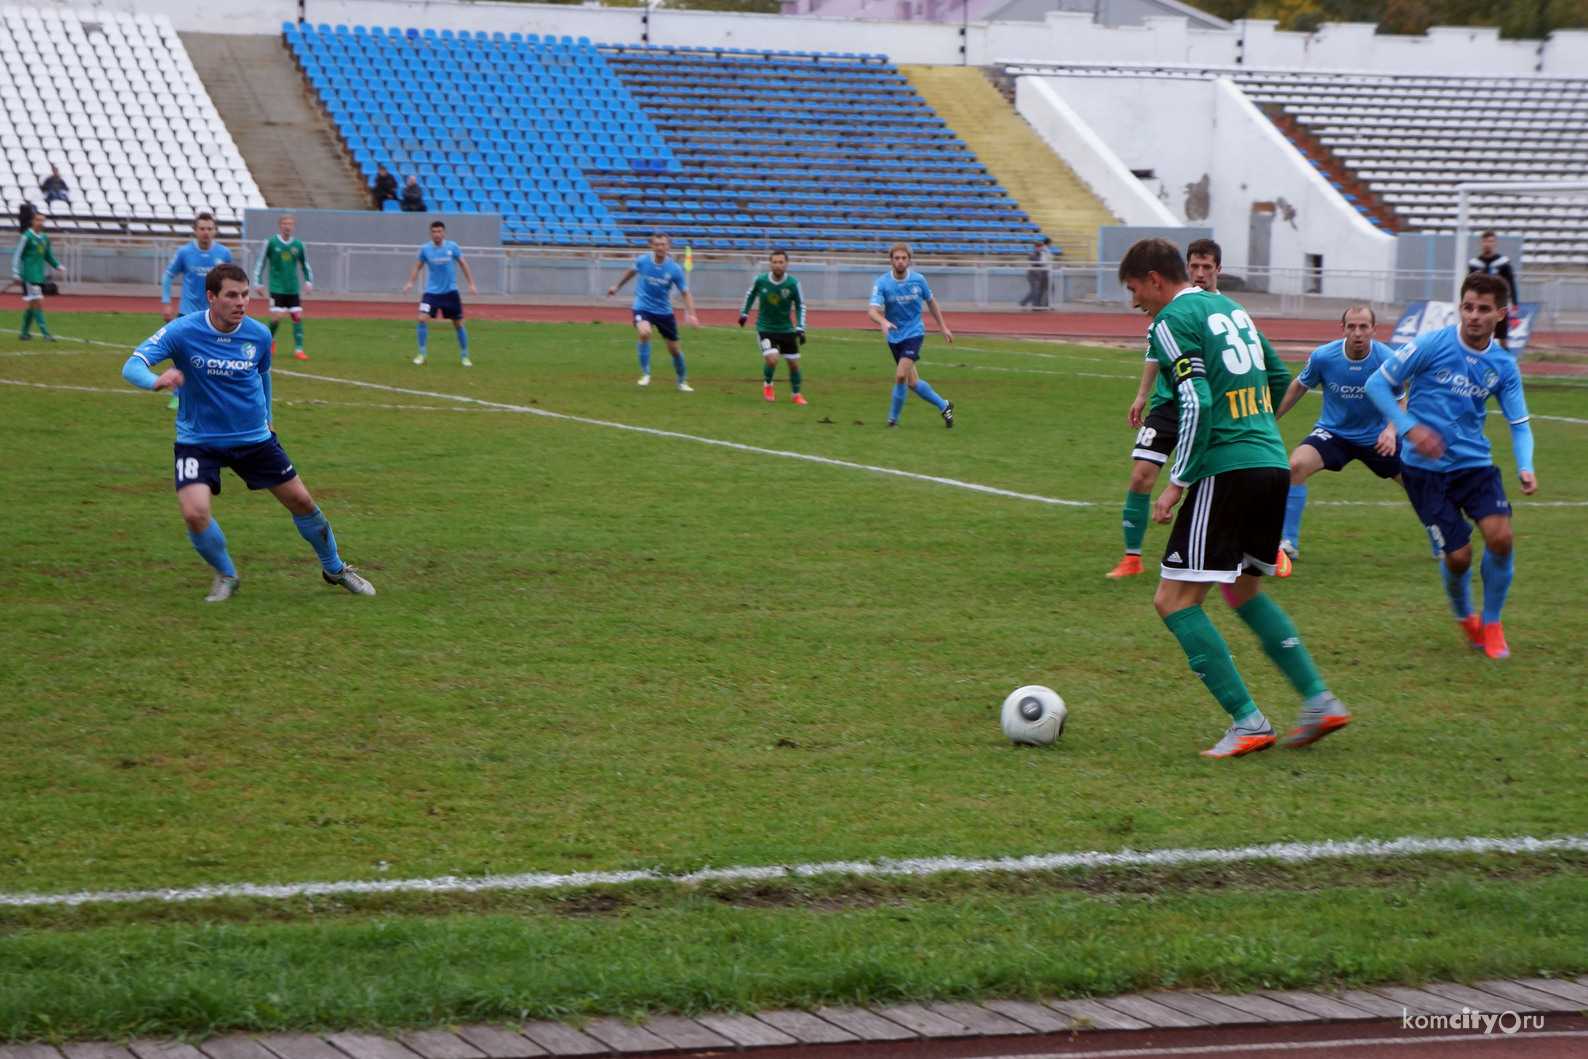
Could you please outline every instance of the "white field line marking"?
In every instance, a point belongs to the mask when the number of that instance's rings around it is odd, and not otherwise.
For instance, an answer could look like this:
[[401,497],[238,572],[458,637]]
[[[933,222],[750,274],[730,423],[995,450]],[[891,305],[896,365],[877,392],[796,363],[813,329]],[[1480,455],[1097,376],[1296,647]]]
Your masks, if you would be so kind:
[[1068,507],[1092,507],[1092,502],[1053,498],[1007,490],[948,478],[788,451],[771,449],[681,433],[553,412],[533,407],[488,401],[463,396],[395,387],[360,381],[307,374],[278,368],[273,370],[280,375],[355,386],[388,392],[468,403],[504,410],[667,438],[683,440],[740,451],[799,460],[929,482],[1000,496]]
[[333,402],[321,400],[296,400],[294,401],[279,401],[274,403],[289,406],[319,406],[380,409],[387,410],[409,410],[440,411],[471,414],[509,414],[511,409],[491,408],[464,408],[445,406],[424,406],[391,404],[364,402]]
[[1567,417],[1535,414],[1530,417],[1532,418],[1584,425],[1588,425],[1588,420]]
[[1142,1048],[1034,1053],[1010,1056],[982,1057],[977,1059],[1101,1059],[1124,1059],[1128,1057],[1146,1057],[1192,1055],[1218,1055],[1251,1052],[1339,1049],[1343,1051],[1355,1048],[1406,1045],[1416,1046],[1431,1043],[1465,1043],[1496,1042],[1514,1039],[1573,1038],[1588,1037],[1588,1030],[1559,1030],[1555,1031],[1529,1031],[1507,1034],[1491,1035],[1475,1031],[1467,1034],[1428,1035],[1416,1037],[1348,1038],[1282,1042],[1146,1047]]
[[[1015,355],[1048,359],[1073,360],[1097,363],[1115,363],[1116,361],[1106,358],[1096,358],[1008,349],[995,349],[967,346],[957,343],[944,343],[944,348],[959,351]],[[831,335],[824,333],[821,337],[820,342],[838,342],[868,344],[887,344],[880,334],[873,338],[861,338]],[[1143,350],[1145,350],[1145,332],[1143,338]],[[934,336],[936,332],[929,332],[928,337]]]
[[1079,376],[1118,379],[1125,379],[1138,382],[1138,377],[1125,375],[1092,373],[1076,371],[1056,371],[1036,369],[1023,369],[986,365],[920,361],[923,366],[965,369],[987,371],[1023,373],[1063,376]]
[[488,876],[277,884],[240,883],[154,890],[86,891],[64,894],[0,893],[0,907],[73,906],[88,903],[124,903],[149,900],[180,902],[233,897],[263,898],[407,892],[467,892],[560,889],[659,881],[683,884],[718,881],[761,881],[837,874],[864,877],[921,877],[953,872],[991,874],[1127,867],[1162,867],[1266,861],[1296,863],[1357,857],[1380,858],[1434,854],[1520,854],[1559,851],[1588,852],[1588,837],[1430,839],[1405,837],[1391,840],[1364,840],[1287,843],[1226,849],[1189,848],[1139,851],[1067,853],[998,858],[933,857],[901,860],[820,862],[806,864],[712,868],[672,875],[653,870],[595,871],[565,874],[533,873]]
[[[1308,506],[1320,505],[1325,506],[1367,506],[1390,507],[1409,507],[1409,501],[1380,501],[1376,502],[1358,501],[1334,501],[1308,500]],[[1588,506],[1588,501],[1570,502],[1559,501],[1553,502],[1513,501],[1511,506],[1546,507],[1581,507]]]
[[48,384],[25,381],[5,379],[0,379],[0,384],[24,387],[45,389],[130,395],[138,395],[145,392],[131,388],[119,389],[88,387],[57,384]]

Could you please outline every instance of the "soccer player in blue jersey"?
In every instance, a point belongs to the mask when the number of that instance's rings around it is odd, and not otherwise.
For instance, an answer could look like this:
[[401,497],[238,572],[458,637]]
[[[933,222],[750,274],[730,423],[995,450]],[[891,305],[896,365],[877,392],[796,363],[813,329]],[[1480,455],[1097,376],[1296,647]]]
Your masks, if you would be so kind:
[[891,270],[876,279],[871,293],[868,314],[882,329],[896,365],[894,386],[887,427],[895,428],[909,391],[913,390],[917,395],[938,409],[948,428],[954,425],[954,404],[942,398],[918,375],[917,364],[924,339],[923,308],[931,313],[945,341],[951,344],[953,340],[926,279],[910,268],[912,255],[908,244],[896,243],[889,250]]
[[[215,241],[217,229],[213,216],[207,212],[197,214],[194,224],[194,240],[178,249],[166,267],[162,280],[162,318],[168,323],[178,316],[207,310],[209,306],[206,290],[206,278],[209,271],[218,265],[234,263],[230,250]],[[177,276],[181,276],[181,294],[177,309],[172,306],[172,288]]]
[[[375,596],[375,588],[340,558],[329,523],[309,494],[273,431],[271,408],[271,337],[265,326],[246,317],[250,283],[243,269],[230,263],[213,266],[206,278],[207,311],[186,315],[166,325],[137,347],[121,371],[131,384],[150,390],[179,389],[182,394],[175,447],[175,484],[179,504],[193,546],[216,573],[207,601],[220,603],[238,593],[239,579],[222,531],[211,515],[212,496],[221,493],[220,469],[228,466],[251,490],[268,489],[291,513],[295,525],[321,561],[323,580],[358,595]],[[169,359],[174,365],[156,377],[151,367]]]
[[1355,305],[1346,310],[1341,319],[1343,337],[1314,349],[1301,373],[1293,379],[1276,412],[1276,419],[1284,416],[1310,389],[1322,387],[1323,409],[1314,429],[1289,456],[1291,479],[1280,548],[1292,559],[1298,558],[1299,529],[1308,494],[1306,479],[1319,470],[1339,471],[1356,459],[1379,477],[1401,480],[1398,438],[1394,428],[1367,396],[1364,383],[1395,351],[1372,338],[1377,316],[1368,305]]
[[694,392],[687,382],[687,373],[671,299],[672,288],[676,287],[683,297],[687,323],[696,330],[700,326],[684,269],[669,255],[670,237],[658,231],[650,236],[651,253],[640,256],[607,293],[613,297],[631,277],[638,277],[633,305],[634,324],[638,337],[638,358],[643,373],[637,385],[649,387],[651,358],[650,341],[653,330],[662,336],[671,355],[677,378],[677,388],[684,392]]
[[[1494,395],[1510,427],[1522,494],[1531,496],[1538,488],[1533,466],[1533,439],[1519,370],[1515,359],[1492,338],[1496,327],[1508,310],[1509,288],[1502,277],[1474,272],[1462,282],[1458,324],[1422,335],[1401,348],[1366,381],[1367,394],[1404,440],[1401,454],[1405,491],[1431,539],[1451,608],[1472,646],[1496,660],[1510,656],[1502,625],[1502,610],[1513,575],[1511,507],[1484,431],[1487,398]],[[1472,558],[1469,518],[1475,521],[1486,545],[1481,566],[1484,595],[1481,616],[1474,613],[1470,583]],[[1403,386],[1409,395],[1404,410],[1395,401],[1395,391]]]
[[457,243],[447,239],[444,222],[438,220],[429,225],[430,242],[420,247],[415,265],[401,293],[408,294],[422,269],[428,270],[424,295],[418,307],[417,337],[419,350],[412,363],[423,366],[427,359],[428,322],[438,314],[453,322],[459,347],[462,367],[472,367],[461,299],[456,280],[456,271],[461,270],[472,294],[479,294],[470,270]]

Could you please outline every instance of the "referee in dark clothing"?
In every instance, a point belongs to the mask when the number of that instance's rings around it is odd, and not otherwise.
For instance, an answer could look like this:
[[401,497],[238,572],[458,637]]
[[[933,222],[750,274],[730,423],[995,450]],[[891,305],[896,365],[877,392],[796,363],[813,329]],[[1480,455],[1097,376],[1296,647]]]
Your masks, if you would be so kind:
[[[1518,305],[1518,294],[1516,278],[1509,258],[1497,252],[1497,235],[1492,229],[1482,233],[1480,244],[1480,254],[1468,260],[1468,273],[1482,273],[1499,276],[1506,281],[1510,294],[1510,307]],[[1509,309],[1506,317],[1502,317],[1495,329],[1493,338],[1503,347],[1508,348],[1507,342]]]

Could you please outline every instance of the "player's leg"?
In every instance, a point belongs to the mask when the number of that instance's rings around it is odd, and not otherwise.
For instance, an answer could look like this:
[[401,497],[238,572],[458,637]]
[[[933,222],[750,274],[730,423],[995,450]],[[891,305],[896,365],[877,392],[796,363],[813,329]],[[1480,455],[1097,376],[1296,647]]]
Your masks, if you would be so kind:
[[298,359],[308,359],[304,349],[303,310],[301,306],[294,306],[290,311],[294,344],[294,356]]
[[418,316],[417,331],[418,352],[412,363],[420,366],[426,362],[427,354],[429,324],[430,320],[434,318],[436,311],[426,303],[421,303]]
[[[938,395],[928,383],[918,376],[918,360],[911,360],[909,389],[922,399],[936,408],[943,418],[947,427],[952,428],[954,420],[953,404]],[[916,343],[917,358],[919,354],[920,343]]]
[[1509,502],[1504,493],[1503,480],[1498,468],[1490,467],[1457,472],[1456,499],[1466,514],[1475,520],[1485,545],[1481,568],[1484,596],[1481,614],[1485,651],[1489,658],[1500,659],[1510,656],[1501,621],[1503,609],[1514,574],[1513,538]]
[[1308,495],[1307,480],[1311,475],[1324,468],[1325,460],[1318,443],[1322,440],[1310,434],[1289,456],[1290,482],[1285,506],[1284,521],[1280,548],[1291,560],[1299,556],[1299,530]]
[[761,334],[757,336],[759,349],[763,357],[763,396],[765,401],[770,402],[775,401],[775,394],[774,385],[775,371],[779,358],[779,351],[774,336]]
[[225,536],[211,514],[211,497],[219,486],[219,465],[200,447],[178,443],[175,449],[176,463],[175,482],[179,507],[193,547],[214,571],[216,576],[206,601],[219,603],[237,593],[238,585],[236,568],[228,552]]
[[23,304],[24,308],[21,326],[18,336],[20,340],[28,340],[32,339],[31,330],[34,317],[34,306],[43,299],[35,300],[32,285],[23,284],[24,297]]
[[268,297],[268,327],[273,340],[277,333],[284,310],[278,305],[275,294],[271,293]]
[[915,360],[919,354],[919,342],[915,340],[908,340],[897,344],[889,343],[889,349],[894,358],[896,367],[887,426],[892,428],[896,426],[910,388],[918,377],[915,370]]
[[54,341],[53,336],[49,330],[46,322],[44,309],[45,301],[42,293],[32,301],[33,311],[33,321],[37,326],[41,337],[48,341]]
[[1202,603],[1213,584],[1235,582],[1240,575],[1242,556],[1237,518],[1243,509],[1234,502],[1240,483],[1232,485],[1227,474],[1199,480],[1187,490],[1170,534],[1161,568],[1161,579],[1153,601],[1156,611],[1185,651],[1189,666],[1232,719],[1231,727],[1216,745],[1202,754],[1211,757],[1233,757],[1268,749],[1275,744],[1275,732],[1256,705],[1235,666],[1227,644],[1204,611]]
[[787,365],[792,394],[792,403],[799,405],[809,404],[802,394],[802,358],[797,337],[787,334],[781,341],[783,358]]
[[1117,578],[1138,574],[1143,571],[1141,552],[1150,517],[1151,494],[1162,466],[1166,464],[1178,441],[1178,405],[1173,402],[1165,402],[1149,410],[1135,439],[1132,452],[1133,466],[1122,516],[1122,522],[1125,544],[1125,556],[1108,576]]
[[461,366],[472,367],[472,361],[470,357],[468,338],[460,296],[454,293],[452,305],[443,310],[443,316],[452,321],[459,348]]
[[637,344],[638,358],[642,373],[638,385],[645,386],[649,385],[651,372],[651,351],[650,344],[653,328],[651,322],[637,313],[634,320],[637,333]]
[[289,512],[300,535],[314,550],[322,566],[322,577],[329,584],[343,587],[353,594],[372,596],[376,594],[372,585],[341,559],[330,523],[314,501],[300,478],[295,473],[289,480],[269,487],[270,491]]
[[693,388],[687,384],[687,367],[685,362],[675,317],[669,316],[657,321],[657,331],[662,335],[672,360],[675,371],[677,388],[684,392],[692,392]]
[[1481,617],[1474,611],[1471,589],[1471,527],[1450,495],[1451,475],[1405,467],[1402,471],[1403,484],[1415,512],[1428,532],[1434,558],[1440,563],[1441,581],[1452,612],[1472,648],[1481,650],[1486,646]]

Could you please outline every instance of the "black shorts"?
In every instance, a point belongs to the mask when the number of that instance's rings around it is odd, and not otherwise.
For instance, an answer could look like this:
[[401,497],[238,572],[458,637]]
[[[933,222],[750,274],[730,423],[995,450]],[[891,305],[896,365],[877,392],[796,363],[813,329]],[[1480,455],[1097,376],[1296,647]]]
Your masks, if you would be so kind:
[[770,333],[758,332],[759,345],[763,355],[777,354],[785,358],[796,359],[800,357],[799,345],[796,334],[790,333]]
[[652,327],[666,342],[679,342],[679,334],[676,317],[673,313],[660,314],[638,309],[634,309],[634,322],[637,327],[642,322],[648,322]]
[[269,295],[270,311],[274,313],[289,312],[294,313],[301,312],[301,298],[299,294],[293,293],[289,294],[272,292]]
[[194,484],[208,484],[212,495],[221,493],[220,469],[227,467],[240,477],[250,490],[266,489],[288,482],[297,476],[290,459],[279,444],[276,434],[272,433],[267,440],[234,448],[215,448],[179,442],[174,445],[175,463],[175,488],[179,490]]
[[1290,482],[1289,468],[1262,467],[1229,471],[1196,481],[1185,493],[1167,543],[1160,574],[1165,578],[1180,581],[1233,583],[1242,572],[1272,575],[1281,537]]
[[1341,438],[1322,428],[1316,428],[1299,444],[1311,447],[1318,451],[1326,471],[1340,471],[1353,460],[1359,460],[1380,478],[1391,479],[1401,474],[1398,442],[1396,455],[1382,456],[1373,445],[1364,445]]
[[1132,453],[1133,459],[1153,463],[1161,467],[1165,464],[1177,444],[1179,425],[1179,410],[1177,401],[1169,400],[1150,409],[1136,438]]
[[426,293],[418,306],[419,314],[427,314],[433,319],[439,314],[446,320],[462,320],[464,313],[459,292],[454,290],[436,294]]
[[902,340],[896,343],[890,342],[888,346],[896,364],[902,359],[906,358],[918,361],[920,356],[920,351],[924,342],[924,335]]
[[1428,532],[1434,557],[1439,560],[1448,551],[1458,550],[1470,543],[1471,529],[1467,517],[1476,522],[1495,514],[1511,515],[1512,510],[1504,489],[1503,479],[1499,468],[1491,465],[1442,472],[1403,467],[1403,482],[1411,504]]

